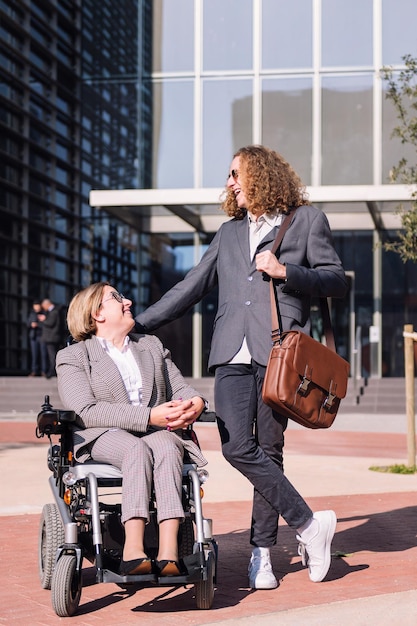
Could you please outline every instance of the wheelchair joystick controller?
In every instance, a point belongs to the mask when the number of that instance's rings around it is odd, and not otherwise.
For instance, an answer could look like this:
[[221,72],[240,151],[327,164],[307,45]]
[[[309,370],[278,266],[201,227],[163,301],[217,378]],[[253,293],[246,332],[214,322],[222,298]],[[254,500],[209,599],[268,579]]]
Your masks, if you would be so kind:
[[37,417],[37,422],[36,435],[39,439],[45,435],[48,436],[55,432],[58,424],[58,411],[54,410],[50,402],[49,395],[45,395],[44,403],[41,407],[41,411],[39,413]]

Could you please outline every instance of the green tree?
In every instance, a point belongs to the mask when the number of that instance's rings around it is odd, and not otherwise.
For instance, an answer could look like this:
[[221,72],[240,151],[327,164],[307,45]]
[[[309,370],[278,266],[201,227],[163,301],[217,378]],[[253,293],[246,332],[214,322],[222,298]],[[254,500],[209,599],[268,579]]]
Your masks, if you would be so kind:
[[[391,67],[383,67],[381,71],[382,78],[387,81],[388,87],[386,98],[392,101],[397,114],[398,124],[392,131],[392,136],[399,138],[402,144],[409,144],[415,148],[417,156],[417,59],[408,54],[403,57],[405,69],[396,74]],[[406,209],[400,204],[397,210],[401,220],[402,230],[397,233],[399,239],[394,242],[387,242],[383,244],[385,249],[397,252],[400,256],[403,262],[410,261],[417,262],[417,192],[413,191],[411,195],[411,207]],[[415,163],[410,163],[406,158],[402,158],[399,162],[390,172],[390,178],[392,182],[408,185],[417,185],[417,158]]]

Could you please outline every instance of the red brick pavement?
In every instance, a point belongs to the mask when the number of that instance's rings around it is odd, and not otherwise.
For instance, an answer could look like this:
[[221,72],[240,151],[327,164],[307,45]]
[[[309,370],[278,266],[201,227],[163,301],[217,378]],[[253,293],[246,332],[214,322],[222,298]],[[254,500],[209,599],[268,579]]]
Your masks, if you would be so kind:
[[[192,588],[153,587],[126,591],[111,583],[95,584],[93,567],[86,563],[82,595],[78,614],[71,619],[73,626],[98,624],[134,624],[140,619],[142,624],[187,625],[203,624],[302,607],[414,589],[417,581],[417,556],[416,535],[417,493],[402,493],[324,498],[310,498],[309,503],[316,509],[333,507],[338,517],[338,527],[333,544],[333,551],[345,556],[334,557],[327,579],[318,585],[310,582],[297,554],[294,533],[285,524],[280,529],[278,546],[273,549],[273,561],[280,584],[277,590],[252,592],[247,588],[248,528],[251,507],[247,501],[228,504],[205,504],[205,514],[214,518],[215,533],[219,546],[218,584],[212,609],[208,611],[196,610]],[[0,623],[11,624],[51,625],[61,621],[52,610],[50,592],[40,588],[37,567],[37,551],[38,515],[0,517],[0,552]]]
[[[383,433],[345,432],[333,430],[290,430],[286,433],[286,453],[302,454],[347,456],[360,457],[404,458],[407,454],[407,441],[406,434],[390,433]],[[35,435],[36,417],[33,422],[0,421],[0,444],[47,444],[47,438],[38,439]],[[220,450],[220,445],[217,427],[197,424],[196,430],[200,444],[203,450]]]
[[[247,588],[247,563],[250,550],[248,529],[251,511],[249,502],[209,503],[204,504],[205,515],[213,518],[214,531],[219,547],[218,583],[212,609],[207,611],[196,610],[193,588],[151,587],[126,591],[113,584],[96,584],[93,569],[88,562],[84,564],[85,572],[79,613],[70,620],[73,625],[115,624],[122,625],[134,623],[164,625],[200,625],[303,607],[414,589],[417,585],[417,544],[416,540],[417,492],[308,498],[313,510],[334,508],[339,521],[333,545],[334,558],[326,580],[319,584],[311,583],[298,555],[294,532],[284,524],[280,528],[278,545],[272,552],[275,573],[281,582],[277,590],[253,592]],[[52,611],[50,591],[41,589],[38,577],[37,553],[39,515],[0,516],[0,623],[9,624],[53,625],[62,621]],[[390,457],[404,456],[405,436],[370,433],[344,433],[328,431],[314,434],[314,449],[309,431],[290,431],[287,438],[287,445],[291,453],[338,454],[356,456],[382,456],[387,449]],[[34,444],[33,423],[10,423],[0,423],[0,444],[12,443]],[[218,441],[211,428],[201,428],[198,432],[202,449],[217,449]]]

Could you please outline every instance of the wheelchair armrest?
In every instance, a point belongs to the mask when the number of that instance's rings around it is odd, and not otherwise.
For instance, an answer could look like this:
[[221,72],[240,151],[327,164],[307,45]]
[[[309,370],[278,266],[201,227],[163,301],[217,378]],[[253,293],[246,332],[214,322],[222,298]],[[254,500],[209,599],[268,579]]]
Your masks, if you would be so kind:
[[59,421],[64,424],[75,423],[77,416],[77,415],[74,411],[70,410],[65,410],[59,409],[57,412]]
[[216,413],[212,411],[208,411],[204,410],[198,418],[197,421],[202,422],[215,422],[216,420]]

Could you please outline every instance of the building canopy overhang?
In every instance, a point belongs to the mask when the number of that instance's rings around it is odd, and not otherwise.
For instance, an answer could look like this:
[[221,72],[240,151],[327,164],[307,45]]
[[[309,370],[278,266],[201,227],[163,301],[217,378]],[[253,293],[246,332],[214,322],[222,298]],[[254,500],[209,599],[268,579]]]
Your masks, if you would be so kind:
[[[222,223],[229,218],[219,209],[224,188],[200,188],[186,189],[134,189],[112,190],[91,190],[89,198],[90,206],[102,209],[143,232],[154,233],[175,233],[194,232],[205,234],[216,232]],[[417,192],[417,187],[413,186],[389,184],[390,185],[363,185],[307,187],[307,192],[312,203],[320,208],[327,214],[332,231],[376,230],[380,232],[398,230],[402,227],[398,210],[399,205],[408,208],[412,198],[412,194]]]

